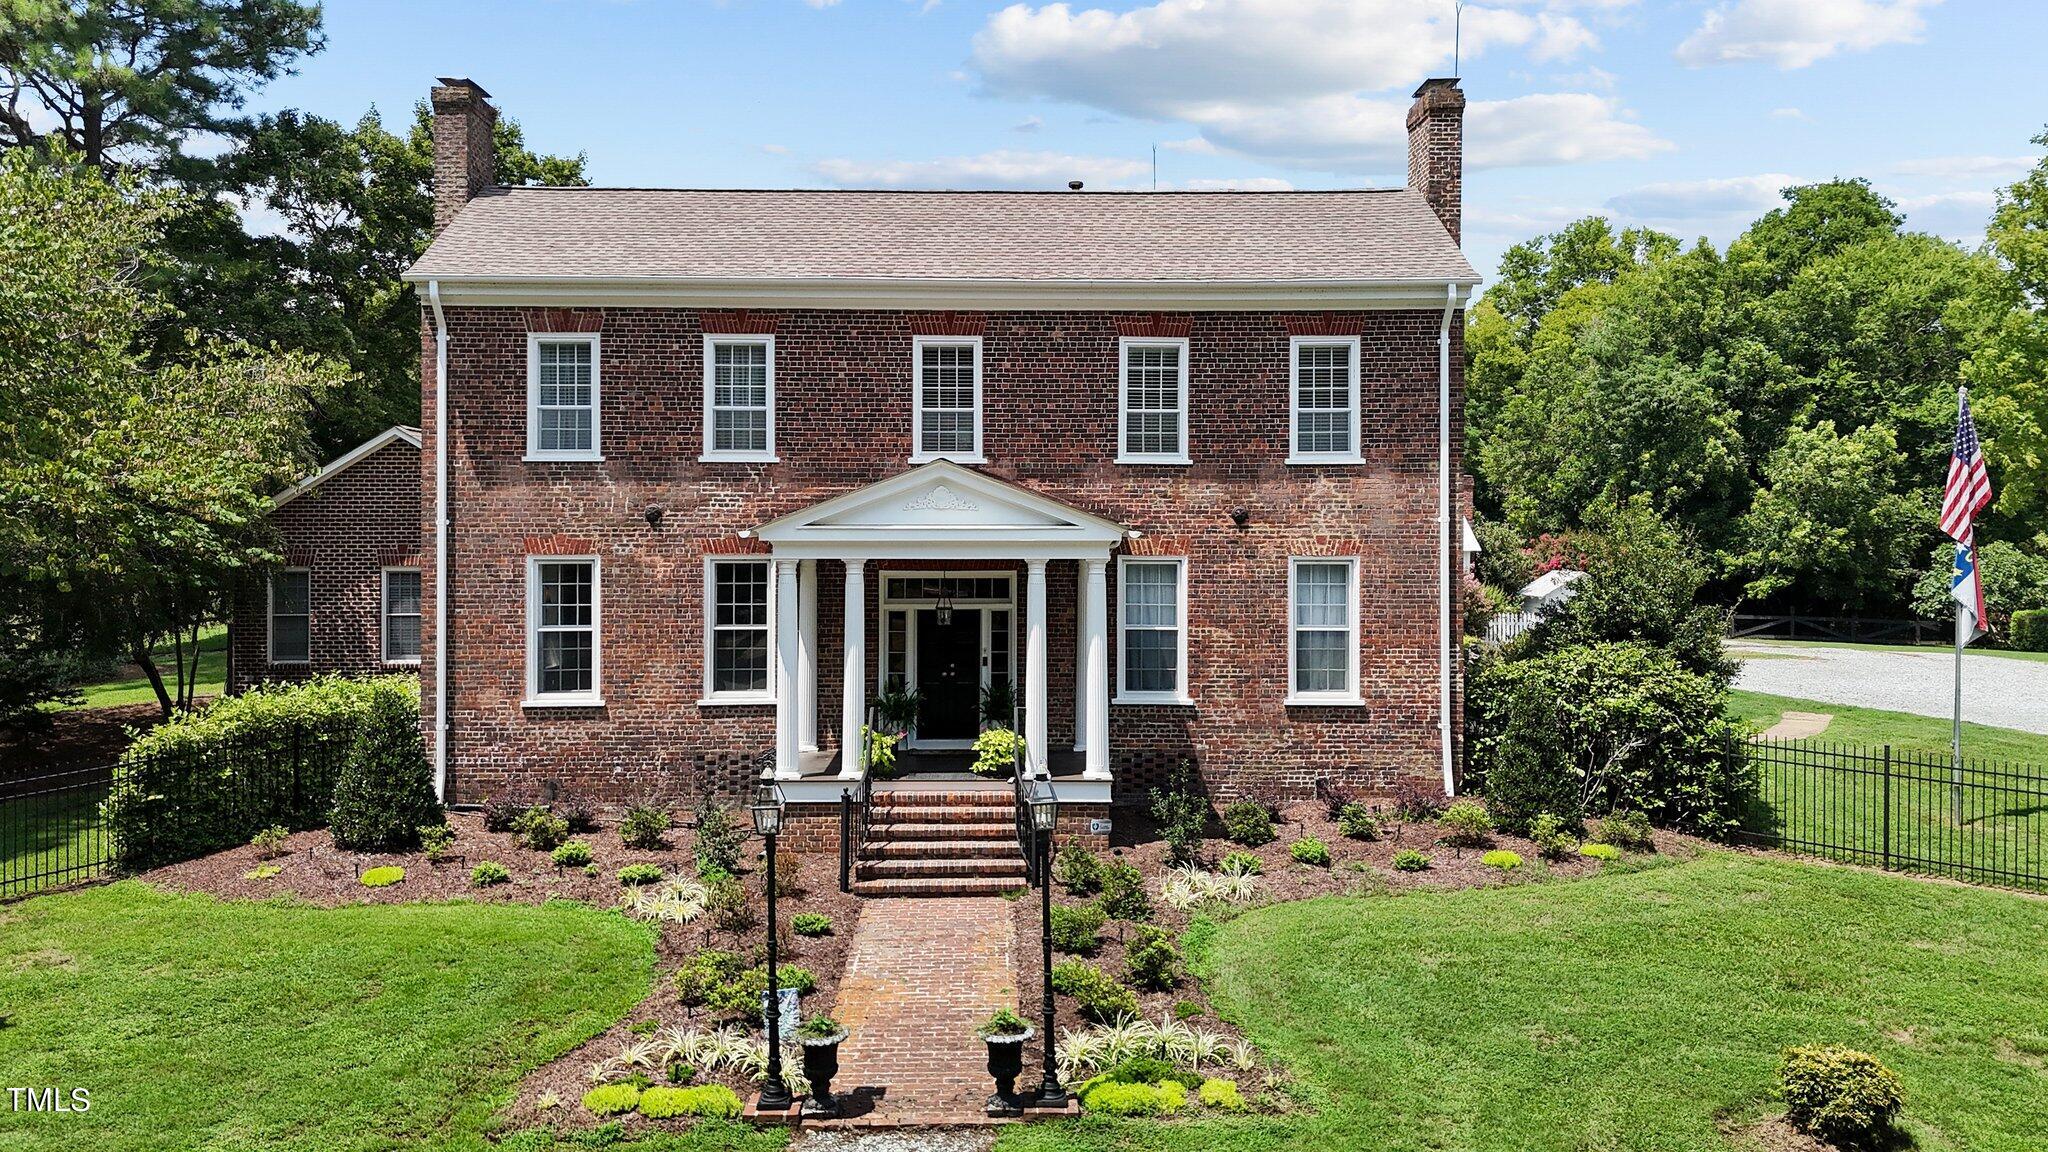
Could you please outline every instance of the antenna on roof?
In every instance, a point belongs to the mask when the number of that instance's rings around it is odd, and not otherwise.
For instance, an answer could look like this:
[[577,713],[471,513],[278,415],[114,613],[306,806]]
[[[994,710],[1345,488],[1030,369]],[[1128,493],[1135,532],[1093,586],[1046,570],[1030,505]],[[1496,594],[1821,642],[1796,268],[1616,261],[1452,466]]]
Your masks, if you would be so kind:
[[1151,145],[1152,190],[1156,192],[1158,187],[1158,146],[1156,142]]
[[1454,0],[1454,59],[1452,73],[1452,77],[1461,77],[1461,35],[1462,13],[1466,0]]

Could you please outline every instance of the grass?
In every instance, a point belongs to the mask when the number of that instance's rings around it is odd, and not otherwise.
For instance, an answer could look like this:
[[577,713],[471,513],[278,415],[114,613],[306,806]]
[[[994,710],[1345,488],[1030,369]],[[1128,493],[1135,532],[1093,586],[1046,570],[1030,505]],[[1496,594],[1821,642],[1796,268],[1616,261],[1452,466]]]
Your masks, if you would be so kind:
[[[1928,755],[1946,754],[1951,746],[1951,721],[1925,716],[1734,690],[1729,693],[1731,715],[1762,730],[1777,722],[1786,709],[1829,714],[1833,717],[1826,731],[1815,741],[1879,746],[1890,744],[1895,748]],[[1963,737],[1966,758],[2030,763],[2048,766],[2048,735],[1965,723]]]
[[[196,698],[219,696],[225,688],[228,643],[226,626],[222,623],[203,627],[199,634],[199,655]],[[146,676],[139,675],[82,686],[83,699],[72,707],[85,708],[103,708],[157,702],[155,692]],[[174,653],[167,643],[153,650],[156,662],[166,681],[167,690],[175,692],[176,671]]]
[[[131,881],[32,899],[0,909],[0,1000],[14,1017],[0,1033],[0,1064],[12,1084],[89,1088],[91,1111],[63,1116],[0,1110],[0,1146],[21,1152],[89,1147],[106,1152],[170,1149],[253,1150],[485,1149],[492,1118],[525,1072],[610,1027],[650,992],[654,963],[652,930],[619,915],[561,901],[538,907],[457,903],[314,908],[285,901],[235,902],[167,893]],[[748,1145],[754,1139],[736,1132],[645,1144],[649,1149]]]
[[1159,1125],[1097,1118],[1005,1130],[1003,1152],[1087,1152],[1111,1149],[1270,1151],[1299,1148],[1370,1148],[1387,1152],[1578,1152],[1720,1152],[1745,1146],[1721,1133],[1777,1113],[1776,1064],[1783,1046],[1812,1042],[1846,1043],[1878,1055],[1904,1078],[1907,1128],[1923,1151],[2019,1152],[2048,1146],[2048,1028],[2039,1011],[2039,990],[2048,979],[2048,901],[1818,864],[1713,852],[1684,864],[1609,872],[1583,881],[1363,898],[1331,898],[1268,907],[1224,923],[1196,958],[1220,1011],[1293,1072],[1314,1113]]
[[[1952,654],[1952,645],[1881,644],[1860,642],[1768,639],[1744,637],[1733,642],[1760,645],[1787,650],[1788,654],[1801,649],[1820,648],[1837,648],[1873,651],[1904,652],[1937,655]],[[2048,652],[2035,652],[1977,646],[1972,645],[1968,650],[1969,654],[2038,662],[2048,662]]]
[[[0,799],[0,899],[22,895],[35,889],[95,877],[102,869],[82,867],[105,856],[110,846],[98,809],[108,790],[104,784],[38,796]],[[28,877],[61,870],[69,872],[67,876],[31,882]]]

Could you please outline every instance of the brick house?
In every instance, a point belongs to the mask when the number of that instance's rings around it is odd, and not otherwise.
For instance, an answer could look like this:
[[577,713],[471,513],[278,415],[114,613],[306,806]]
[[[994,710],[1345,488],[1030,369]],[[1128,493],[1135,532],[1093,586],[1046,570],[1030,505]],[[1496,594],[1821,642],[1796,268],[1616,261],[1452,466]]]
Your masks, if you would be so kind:
[[1407,189],[1295,193],[1002,193],[493,188],[490,104],[474,82],[446,79],[433,90],[438,237],[406,276],[423,298],[425,720],[450,801],[561,789],[603,799],[743,791],[763,764],[829,840],[839,795],[860,783],[862,729],[883,692],[919,694],[909,766],[959,769],[985,695],[1016,698],[1032,771],[1052,777],[1071,816],[1103,818],[1185,760],[1219,798],[1251,791],[1304,795],[1323,777],[1380,790],[1405,777],[1453,788],[1460,679],[1452,614],[1462,437],[1461,310],[1477,278],[1458,248],[1463,94],[1452,79],[1423,84],[1410,115]]
[[229,624],[227,691],[236,693],[267,681],[303,679],[321,673],[365,674],[417,669],[420,649],[420,519],[418,514],[421,434],[417,428],[393,427],[345,454],[275,498],[272,520],[281,537],[285,567],[237,596]]

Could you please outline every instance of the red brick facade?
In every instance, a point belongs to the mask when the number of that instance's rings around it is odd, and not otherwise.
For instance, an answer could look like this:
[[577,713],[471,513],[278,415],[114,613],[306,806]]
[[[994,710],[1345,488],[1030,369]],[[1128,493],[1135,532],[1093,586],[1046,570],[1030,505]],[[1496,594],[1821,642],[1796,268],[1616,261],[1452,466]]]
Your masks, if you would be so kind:
[[[447,307],[451,397],[451,614],[447,788],[451,803],[536,791],[545,779],[598,798],[736,790],[775,741],[772,705],[701,705],[704,556],[759,549],[740,532],[909,468],[914,334],[971,330],[982,337],[984,472],[1143,532],[1129,550],[1188,557],[1189,706],[1111,706],[1109,755],[1119,801],[1142,800],[1144,787],[1181,758],[1197,760],[1213,792],[1306,795],[1321,776],[1382,788],[1401,775],[1440,782],[1438,643],[1437,402],[1439,309],[1296,313],[920,312],[857,310],[531,309]],[[602,708],[525,708],[527,555],[567,550],[601,558]],[[1334,555],[1359,558],[1360,706],[1288,706],[1288,558]],[[777,464],[701,463],[705,316],[716,330],[774,332]],[[528,332],[601,332],[601,462],[525,462]],[[1362,465],[1289,465],[1290,335],[1360,334]],[[1119,334],[1170,334],[1189,339],[1189,466],[1117,465]],[[1048,571],[1048,717],[1053,748],[1073,746],[1077,565],[1055,560]],[[819,745],[837,744],[842,571],[835,561],[817,564]],[[419,471],[405,492],[419,500],[416,524],[432,524],[435,431],[429,423]],[[878,582],[884,570],[934,566],[878,560],[867,564],[868,684],[875,679]],[[1452,321],[1453,475],[1463,474],[1460,320]],[[433,559],[427,534],[424,659],[433,666]],[[424,412],[434,418],[432,314],[426,316]],[[1022,653],[1023,565],[992,555],[989,562],[1017,568],[1016,651]],[[1110,663],[1115,682],[1115,567],[1110,568]]]
[[356,674],[411,670],[382,660],[382,572],[387,567],[418,568],[422,523],[418,513],[421,451],[405,439],[397,437],[296,495],[276,510],[272,518],[283,542],[287,567],[307,569],[311,596],[307,663],[273,663],[269,658],[268,596],[262,584],[246,590],[236,598],[230,629],[228,692],[240,692],[265,681],[302,679],[325,672]]

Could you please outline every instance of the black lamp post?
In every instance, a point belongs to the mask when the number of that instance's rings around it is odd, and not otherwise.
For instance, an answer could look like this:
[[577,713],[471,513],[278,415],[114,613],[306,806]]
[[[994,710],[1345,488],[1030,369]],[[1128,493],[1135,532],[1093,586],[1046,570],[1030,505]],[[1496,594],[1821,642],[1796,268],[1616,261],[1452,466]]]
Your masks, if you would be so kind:
[[766,1013],[767,1049],[766,1080],[759,1095],[757,1112],[785,1111],[793,1105],[793,1098],[783,1080],[780,1028],[781,1018],[777,961],[776,870],[776,843],[783,822],[784,802],[778,786],[765,782],[758,790],[756,800],[749,807],[756,831],[764,837],[766,846],[768,1008]]
[[1033,781],[1027,800],[1039,853],[1038,876],[1042,899],[1042,1036],[1044,1060],[1043,1076],[1037,1102],[1040,1107],[1061,1108],[1067,1104],[1069,1096],[1057,1077],[1054,1033],[1055,1013],[1055,994],[1052,981],[1051,886],[1050,868],[1053,838],[1057,822],[1059,803],[1048,779]]

